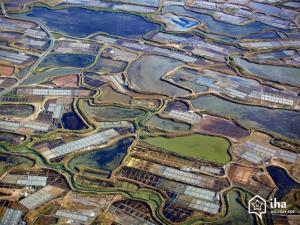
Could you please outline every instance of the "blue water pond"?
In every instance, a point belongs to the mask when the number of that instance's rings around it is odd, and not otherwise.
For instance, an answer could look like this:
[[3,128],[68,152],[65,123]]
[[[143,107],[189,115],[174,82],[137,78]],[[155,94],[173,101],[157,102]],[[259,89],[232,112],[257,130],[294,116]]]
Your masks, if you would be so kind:
[[69,164],[71,169],[75,170],[75,167],[81,167],[81,166],[90,168],[92,169],[101,170],[105,171],[110,172],[120,165],[127,152],[128,147],[130,146],[133,140],[132,138],[127,138],[120,141],[114,145],[105,149],[101,149],[78,156],[71,160]]
[[289,176],[285,170],[279,167],[274,166],[270,166],[266,168],[278,188],[278,191],[276,192],[276,196],[279,200],[280,199],[286,195],[290,190],[295,189],[300,189],[300,184],[296,182]]
[[139,16],[127,13],[121,13],[101,11],[95,11],[82,8],[70,8],[57,10],[40,7],[33,7],[31,11],[22,16],[43,22],[47,26],[54,31],[77,37],[84,37],[97,32],[102,32],[119,36],[140,36],[150,31],[159,29],[159,25],[147,21]]
[[86,129],[87,127],[85,124],[77,114],[73,112],[68,112],[64,114],[63,113],[62,119],[61,119],[63,127],[66,129],[73,130],[79,130]]

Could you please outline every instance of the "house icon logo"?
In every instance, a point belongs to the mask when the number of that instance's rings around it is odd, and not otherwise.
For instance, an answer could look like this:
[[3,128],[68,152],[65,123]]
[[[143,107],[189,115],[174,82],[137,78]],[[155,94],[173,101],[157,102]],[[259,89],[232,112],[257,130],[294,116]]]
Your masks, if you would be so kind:
[[266,200],[261,197],[258,195],[255,196],[249,200],[248,205],[248,212],[251,214],[255,214],[261,218],[262,220],[262,214],[265,214],[266,212]]

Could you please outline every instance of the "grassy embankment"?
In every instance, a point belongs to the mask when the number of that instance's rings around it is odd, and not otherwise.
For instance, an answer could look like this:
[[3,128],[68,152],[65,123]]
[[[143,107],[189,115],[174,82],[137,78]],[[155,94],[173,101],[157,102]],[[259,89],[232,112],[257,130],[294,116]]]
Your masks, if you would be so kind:
[[158,137],[148,138],[143,140],[150,144],[167,150],[173,152],[189,157],[204,159],[215,162],[224,164],[230,161],[230,156],[228,153],[228,149],[230,145],[229,141],[224,138],[204,135],[190,135],[192,136],[187,136],[172,138]]

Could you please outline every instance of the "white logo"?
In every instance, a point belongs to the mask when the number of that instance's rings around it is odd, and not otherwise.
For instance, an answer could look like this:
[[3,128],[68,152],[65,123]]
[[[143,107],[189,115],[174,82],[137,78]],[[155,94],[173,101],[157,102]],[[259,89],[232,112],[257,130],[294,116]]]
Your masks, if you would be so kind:
[[276,198],[275,197],[272,201],[271,199],[270,206],[273,210],[274,208],[277,209],[275,208],[280,209],[286,209],[287,207],[287,206],[286,202],[278,202]]
[[[266,213],[267,203],[267,201],[258,195],[256,195],[256,196],[250,199],[248,203],[248,212],[251,214],[255,214],[261,218],[262,220],[262,215]],[[268,201],[270,208],[270,213],[286,213],[293,214],[294,212],[294,210],[287,210],[287,206],[286,202],[280,202],[275,198]]]
[[255,214],[261,218],[262,220],[262,214],[265,214],[266,212],[266,200],[265,200],[261,197],[258,195],[256,195],[256,196],[250,199],[248,203],[248,212],[251,214]]

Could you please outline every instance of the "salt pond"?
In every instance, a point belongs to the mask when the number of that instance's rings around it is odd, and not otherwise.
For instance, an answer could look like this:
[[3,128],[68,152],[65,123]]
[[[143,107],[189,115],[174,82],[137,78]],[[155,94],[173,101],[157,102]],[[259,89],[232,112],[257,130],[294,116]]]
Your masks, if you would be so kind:
[[72,112],[68,112],[64,114],[63,114],[62,118],[62,122],[63,126],[65,129],[74,130],[79,130],[86,129],[87,127],[81,119],[75,112],[71,111]]
[[82,8],[71,8],[56,10],[58,9],[50,9],[42,7],[33,7],[31,11],[22,15],[22,17],[36,21],[37,20],[43,23],[54,31],[77,37],[84,37],[97,32],[102,32],[119,36],[140,36],[150,31],[157,30],[160,26],[145,20],[139,16],[127,13],[121,13],[101,11],[95,11]]
[[81,167],[84,168],[88,168],[96,170],[101,170],[105,171],[110,172],[114,169],[119,165],[126,154],[128,148],[131,144],[133,139],[132,138],[128,138],[120,141],[114,145],[110,147],[103,149],[98,149],[94,151],[74,157],[69,163],[70,169],[75,170]]
[[284,83],[297,86],[300,85],[300,69],[298,68],[279,66],[270,65],[253,63],[243,59],[239,57],[235,57],[234,60],[235,64],[240,67],[247,72],[263,79]]
[[262,107],[246,105],[234,103],[218,97],[211,95],[207,96],[201,96],[192,101],[193,105],[196,107],[204,109],[209,112],[223,116],[231,117],[252,129],[256,129],[268,132],[278,136],[283,136],[291,139],[292,141],[299,142],[300,134],[300,115],[298,112],[285,110],[273,109]]
[[88,66],[94,62],[95,57],[91,55],[79,54],[49,54],[39,66],[40,68],[47,67],[68,67],[83,68]]
[[146,114],[141,110],[136,108],[132,108],[120,107],[109,105],[106,106],[90,105],[86,100],[83,105],[83,110],[91,117],[95,117],[93,118],[97,121],[117,121],[126,119],[131,120],[133,120],[140,116]]
[[230,24],[228,23],[222,22],[215,20],[212,16],[204,14],[194,12],[186,10],[184,7],[178,6],[167,6],[162,9],[164,13],[168,12],[172,12],[178,15],[182,15],[192,17],[197,19],[205,24],[207,28],[207,31],[214,33],[237,37],[238,36],[244,36],[250,33],[258,32],[263,30],[266,29],[272,29],[272,27],[263,24],[258,22],[254,22],[243,26]]
[[276,197],[280,199],[286,195],[290,190],[295,189],[300,189],[300,184],[296,182],[289,176],[285,170],[279,167],[273,166],[268,166],[267,169],[270,175],[274,181],[278,189],[276,193]]
[[146,123],[146,126],[153,128],[157,128],[163,130],[169,131],[184,132],[190,130],[190,125],[186,123],[176,122],[173,121],[169,119],[165,119],[160,117],[156,115],[155,115],[149,119]]
[[179,88],[165,81],[161,80],[161,79],[165,74],[173,69],[178,66],[183,65],[180,61],[169,58],[155,55],[144,55],[136,61],[132,63],[128,70],[128,74],[132,87],[133,88],[143,92],[156,93],[165,95],[172,96],[188,95],[190,93],[187,90]]

